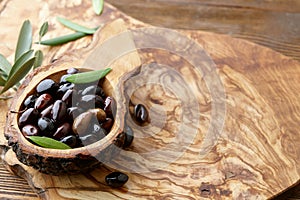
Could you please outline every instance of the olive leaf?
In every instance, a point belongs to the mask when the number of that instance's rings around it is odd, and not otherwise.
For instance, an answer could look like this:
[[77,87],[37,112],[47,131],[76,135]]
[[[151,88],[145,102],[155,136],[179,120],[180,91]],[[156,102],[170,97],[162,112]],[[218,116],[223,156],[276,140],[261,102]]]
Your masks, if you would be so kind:
[[105,68],[107,69],[92,71],[86,72],[75,74],[72,75],[66,78],[67,81],[73,83],[77,84],[88,83],[93,82],[99,80],[107,75],[111,70],[111,68]]
[[102,13],[104,5],[104,0],[94,0],[92,1],[93,5],[94,12],[98,15],[100,15]]
[[35,60],[35,57],[33,57],[23,63],[23,65],[19,65],[21,66],[17,68],[19,69],[14,72],[16,73],[11,74],[8,78],[0,94],[4,93],[6,91],[10,88],[15,85],[26,76],[27,73],[29,72],[33,65]]
[[1,53],[0,56],[0,68],[2,72],[3,70],[4,75],[7,75],[8,76],[12,67],[11,65],[7,60]]
[[44,45],[53,46],[61,45],[69,42],[72,41],[79,39],[87,35],[87,34],[80,32],[76,32],[74,33],[62,36],[59,37],[46,40],[40,42],[40,44]]
[[78,32],[80,32],[88,34],[94,34],[97,29],[89,28],[86,27],[75,23],[69,20],[59,17],[57,17],[57,19],[60,23],[69,28]]
[[22,27],[20,31],[16,48],[15,57],[15,62],[26,52],[31,49],[32,41],[32,28],[31,24],[29,20],[25,20],[27,21],[24,21]]
[[43,23],[39,31],[39,35],[40,41],[41,39],[48,31],[48,22],[47,21]]
[[6,81],[1,74],[0,79],[0,86],[4,86],[6,82]]
[[28,138],[33,142],[42,147],[56,149],[71,149],[71,147],[66,144],[63,143],[54,139],[48,137],[40,136],[30,136],[26,137]]
[[42,65],[43,59],[44,55],[43,57],[43,52],[40,50],[39,50],[35,52],[35,57],[36,57],[33,67],[34,69]]
[[34,51],[32,50],[30,50],[28,51],[22,55],[21,56],[14,64],[12,67],[7,79],[7,80],[11,78],[11,76],[17,72],[27,61],[33,57],[33,53]]

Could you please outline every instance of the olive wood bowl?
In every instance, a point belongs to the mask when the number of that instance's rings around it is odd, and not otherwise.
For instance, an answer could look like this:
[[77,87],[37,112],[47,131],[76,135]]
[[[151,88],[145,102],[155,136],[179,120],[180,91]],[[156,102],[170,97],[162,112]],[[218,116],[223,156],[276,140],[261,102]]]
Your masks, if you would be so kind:
[[[81,172],[87,172],[103,162],[109,161],[122,145],[123,140],[117,137],[122,133],[124,122],[124,118],[125,110],[123,105],[117,105],[116,115],[114,117],[114,124],[107,136],[100,140],[92,144],[82,147],[66,150],[61,150],[45,148],[33,144],[24,137],[18,126],[19,113],[22,109],[23,102],[27,96],[34,93],[36,85],[45,78],[50,78],[56,81],[64,74],[68,68],[74,67],[72,64],[62,63],[58,65],[60,67],[48,66],[42,67],[28,75],[18,91],[13,101],[7,117],[7,123],[5,133],[8,143],[16,154],[18,160],[24,164],[32,167],[44,173],[55,175],[66,173],[71,174]],[[107,75],[104,79],[102,87],[108,96],[113,96],[116,102],[120,102],[120,95],[115,95],[119,93],[117,87],[112,87],[110,80]],[[77,67],[80,71],[87,71],[88,69]]]

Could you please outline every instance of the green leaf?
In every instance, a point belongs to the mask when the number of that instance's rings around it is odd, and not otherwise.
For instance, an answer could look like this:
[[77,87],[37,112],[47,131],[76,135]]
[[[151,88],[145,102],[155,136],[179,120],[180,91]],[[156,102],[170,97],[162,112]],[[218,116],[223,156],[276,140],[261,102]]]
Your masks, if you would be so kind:
[[6,80],[2,77],[4,76],[0,75],[0,86],[4,86],[6,82]]
[[35,56],[36,58],[34,64],[34,69],[42,65],[44,55],[43,57],[43,54],[41,50],[39,50],[35,52]]
[[100,15],[102,13],[104,5],[104,0],[93,0],[93,4],[94,12],[98,15]]
[[59,17],[57,17],[57,19],[60,23],[69,28],[78,32],[81,32],[87,34],[94,34],[96,30],[92,28],[88,28],[81,25],[75,23],[69,20]]
[[48,32],[48,22],[44,22],[39,31],[39,35],[40,39]]
[[43,45],[54,46],[61,45],[69,42],[72,41],[79,39],[87,35],[87,34],[80,32],[74,32],[76,33],[66,35],[51,39],[42,41],[39,43]]
[[25,20],[23,24],[19,34],[16,50],[15,55],[15,62],[20,58],[22,54],[23,54],[29,50],[31,49],[32,41],[32,29],[31,24],[29,20]]
[[8,76],[12,67],[11,65],[7,60],[1,53],[0,56],[0,68],[4,73],[4,74]]
[[10,73],[7,79],[10,79],[12,75],[18,71],[26,62],[34,56],[33,53],[34,51],[32,50],[30,50],[22,55],[21,56],[14,64],[11,69]]
[[16,72],[9,77],[0,94],[4,93],[6,91],[16,84],[25,77],[28,72],[29,72],[33,65],[35,60],[35,57],[33,57],[28,60],[22,65],[21,65]]
[[96,81],[106,76],[111,70],[111,68],[107,68],[103,70],[99,70],[86,72],[74,74],[66,78],[67,81],[73,83],[77,84],[88,83]]
[[28,138],[32,141],[38,145],[42,147],[56,149],[71,149],[71,147],[61,142],[51,138],[42,136],[29,136],[26,138]]

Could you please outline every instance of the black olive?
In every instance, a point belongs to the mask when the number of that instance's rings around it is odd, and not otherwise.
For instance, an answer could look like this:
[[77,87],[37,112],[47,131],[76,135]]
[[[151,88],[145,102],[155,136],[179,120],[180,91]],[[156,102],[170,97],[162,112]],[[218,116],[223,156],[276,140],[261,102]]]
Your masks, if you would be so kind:
[[59,89],[57,91],[58,98],[61,98],[66,92],[67,91],[70,89],[73,89],[74,88],[74,84],[72,83],[66,82],[68,83],[65,83],[59,86]]
[[95,108],[95,107],[99,108],[103,108],[104,106],[104,102],[102,98],[103,97],[101,97],[97,95],[86,95],[82,96],[80,101],[79,103],[80,107],[88,109]]
[[99,139],[96,135],[92,134],[90,134],[83,136],[79,137],[80,140],[82,145],[85,146],[86,146],[95,142],[99,141]]
[[37,96],[35,95],[31,95],[27,97],[24,102],[23,105],[28,108],[34,107],[35,102],[37,98]]
[[78,107],[71,107],[67,108],[67,115],[69,119],[70,120],[72,121],[78,116],[85,111],[82,111],[84,110]]
[[51,103],[52,105],[53,100],[52,96],[50,94],[46,93],[44,94],[43,94],[40,96],[38,98],[35,103],[34,108],[40,111],[44,109],[50,105]]
[[79,70],[75,68],[70,68],[67,70],[67,74],[75,74],[79,72]]
[[66,106],[71,106],[72,103],[73,89],[69,89],[69,91],[68,89],[62,97],[61,100],[63,101],[68,105]]
[[52,108],[53,106],[53,104],[52,104],[46,108],[42,111],[41,110],[40,117],[50,117]]
[[144,105],[140,104],[137,104],[134,108],[134,117],[137,122],[142,124],[148,121],[148,112]]
[[18,125],[21,127],[22,127],[27,124],[36,124],[37,119],[39,115],[38,111],[37,110],[33,108],[31,108],[27,109],[25,112],[24,111],[21,115],[18,121]]
[[78,142],[77,141],[77,137],[73,135],[68,135],[70,136],[67,136],[61,139],[60,142],[64,143],[71,147],[71,148],[75,148],[76,147]]
[[62,120],[66,117],[67,109],[66,103],[61,100],[56,100],[52,108],[51,113],[51,117],[54,121],[58,123],[62,122]]
[[56,82],[51,79],[46,79],[42,81],[37,85],[36,89],[37,93],[41,94],[45,93],[54,94],[58,88],[58,84]]
[[127,148],[128,147],[132,144],[134,137],[134,133],[131,127],[129,126],[125,126],[125,131],[124,129],[125,136],[124,145],[123,143],[123,148]]
[[53,120],[50,119],[45,117],[43,117],[38,120],[38,126],[41,132],[41,135],[48,136],[46,137],[51,137],[56,130],[56,128],[54,124]]
[[70,74],[67,74],[63,75],[60,79],[59,84],[61,85],[69,82],[65,79],[70,76],[72,75]]
[[107,131],[105,132],[110,132],[111,128],[113,125],[113,120],[110,118],[106,118],[106,119],[102,124],[101,122],[101,127]]
[[82,90],[81,94],[82,96],[91,94],[93,95],[97,95],[103,98],[105,98],[105,94],[103,90],[103,89],[96,85],[93,85],[89,86]]
[[122,187],[128,180],[128,176],[125,174],[121,172],[113,172],[111,173],[105,177],[105,180],[108,185],[115,188]]
[[66,136],[72,132],[72,129],[70,124],[66,122],[66,123],[63,124],[59,127],[58,127],[56,131],[53,135],[54,140],[55,139],[59,139],[58,140]]
[[105,101],[105,105],[103,110],[106,112],[107,116],[113,118],[113,117],[116,113],[116,105],[115,101],[113,97],[107,96],[109,97],[106,97]]
[[29,124],[30,125],[25,125],[22,129],[22,133],[25,137],[28,136],[37,136],[39,135],[39,131],[37,127]]

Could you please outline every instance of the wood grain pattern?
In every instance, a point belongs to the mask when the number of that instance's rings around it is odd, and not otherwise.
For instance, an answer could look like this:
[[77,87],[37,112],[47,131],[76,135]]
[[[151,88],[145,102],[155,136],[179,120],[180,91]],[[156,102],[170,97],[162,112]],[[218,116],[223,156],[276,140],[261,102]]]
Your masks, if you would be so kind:
[[222,1],[224,0],[188,0],[184,1],[178,0],[155,0],[151,1],[143,0],[125,0],[121,1],[115,0],[106,0],[110,3],[125,13],[135,18],[152,25],[180,29],[193,29],[225,34],[235,37],[245,39],[270,48],[295,59],[300,60],[300,35],[300,8],[300,2],[296,0],[266,0],[258,1],[252,0],[248,1],[234,0]]
[[[198,156],[198,148],[202,139],[201,133],[182,157],[164,169],[143,174],[130,173],[130,182],[123,188],[119,190],[112,190],[105,185],[103,178],[111,169],[105,168],[98,169],[90,174],[80,175],[72,177],[65,176],[55,177],[40,174],[20,164],[15,160],[11,151],[6,154],[6,160],[19,174],[22,168],[26,169],[26,178],[34,183],[34,189],[45,199],[58,199],[63,198],[92,199],[99,196],[109,199],[113,198],[130,199],[134,196],[141,199],[170,199],[174,198],[197,199],[206,197],[212,199],[240,199],[264,199],[274,195],[299,181],[299,148],[299,137],[297,133],[297,127],[299,123],[299,98],[294,91],[299,91],[299,73],[294,73],[299,67],[299,63],[265,48],[240,40],[236,40],[229,37],[197,31],[184,31],[182,32],[197,40],[211,56],[217,65],[218,73],[226,87],[227,94],[226,103],[227,107],[225,129],[218,142],[209,155],[202,160],[195,160],[195,155]],[[129,166],[135,163],[141,163],[139,154],[151,147],[148,142],[141,139],[136,139],[132,151],[125,152],[119,159]],[[200,128],[205,131],[210,118],[210,96],[200,75],[200,86],[202,94],[201,109],[203,124]],[[150,52],[154,56],[150,57],[148,52],[143,50],[140,54],[144,62],[148,62],[165,60],[174,62],[168,53],[162,52]],[[171,93],[166,93],[171,103],[170,108],[177,105]],[[148,97],[141,93],[136,93],[136,99],[147,100]],[[124,17],[127,21],[134,22],[130,26],[141,26],[139,22]],[[158,142],[159,137],[147,137],[152,142]],[[122,16],[112,8],[113,16]],[[189,64],[180,60],[176,60],[185,66]],[[166,106],[166,101],[161,104]],[[159,87],[154,90],[160,91]],[[160,103],[155,101],[151,104]],[[179,145],[176,141],[174,145]]]

